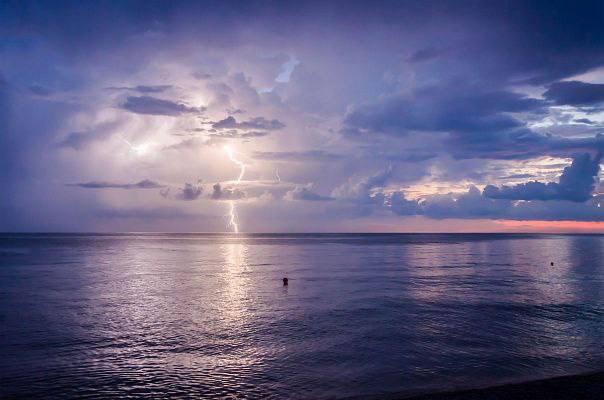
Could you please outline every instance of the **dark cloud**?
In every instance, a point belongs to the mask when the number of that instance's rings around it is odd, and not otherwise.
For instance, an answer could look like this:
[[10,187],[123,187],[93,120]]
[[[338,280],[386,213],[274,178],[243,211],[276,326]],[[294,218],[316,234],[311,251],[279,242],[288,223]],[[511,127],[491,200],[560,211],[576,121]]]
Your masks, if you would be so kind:
[[[604,220],[604,209],[598,206],[603,200],[604,196],[598,195],[582,202],[574,201],[574,197],[553,199],[549,201],[535,200],[518,201],[514,199],[489,197],[475,186],[471,186],[467,192],[422,196],[419,200],[407,199],[402,191],[390,193],[384,192],[384,187],[392,177],[392,171],[386,170],[356,183],[349,182],[333,192],[340,205],[349,215],[360,216],[368,216],[379,210],[388,210],[397,215],[406,216],[420,215],[433,219],[500,219],[523,220],[566,220],[599,221]],[[580,156],[571,171],[566,170],[562,181],[571,181],[563,185],[566,187],[577,187],[575,175],[581,175],[592,166],[594,161],[588,157]]]
[[174,144],[164,147],[163,150],[178,150],[197,149],[201,147],[209,144],[208,141],[205,141],[199,138],[193,137],[195,138],[186,139]]
[[427,48],[421,49],[415,52],[409,57],[408,57],[407,61],[413,63],[418,63],[428,61],[436,58],[443,54],[443,50],[438,49],[436,48],[431,47]]
[[449,218],[493,218],[498,219],[504,217],[512,206],[511,202],[504,200],[497,200],[485,198],[477,187],[472,186],[465,194],[454,196],[449,195],[435,196],[431,196],[424,200],[421,205],[421,213],[429,217],[438,219]]
[[189,138],[163,148],[165,150],[197,149],[201,148],[201,147],[217,145],[223,143],[227,140],[239,139],[246,140],[262,137],[269,135],[269,132],[265,131],[257,131],[241,132],[234,130],[215,133],[205,135],[204,138],[196,137]]
[[157,115],[168,116],[178,116],[187,113],[198,113],[204,111],[204,108],[192,107],[187,106],[181,103],[175,102],[169,100],[161,99],[149,96],[141,96],[137,97],[131,96],[126,99],[126,102],[121,105],[121,108],[137,114]]
[[425,135],[426,139],[442,144],[442,150],[451,154],[456,158],[524,159],[547,155],[567,156],[578,151],[601,150],[604,146],[601,134],[591,138],[580,137],[576,138],[544,134],[528,128],[525,122],[515,115],[529,115],[534,118],[543,118],[547,110],[547,102],[505,90],[487,90],[482,86],[472,85],[458,82],[420,88],[410,92],[383,97],[377,101],[354,107],[345,116],[341,132],[349,138],[371,141],[381,138],[404,138]]
[[398,136],[408,135],[413,132],[455,132],[459,134],[468,135],[493,131],[497,132],[522,127],[522,123],[508,114],[514,112],[526,112],[539,110],[544,106],[543,102],[517,93],[501,90],[488,91],[481,87],[459,84],[449,84],[442,86],[433,86],[420,88],[409,94],[389,96],[373,103],[354,108],[345,117],[342,132],[353,136],[379,134]]
[[292,200],[307,201],[331,201],[335,199],[328,196],[323,196],[316,193],[309,187],[305,186],[297,186],[292,190],[286,193],[286,199]]
[[392,212],[398,215],[416,215],[421,213],[421,208],[418,202],[413,200],[407,200],[403,192],[393,192],[389,199],[390,207]]
[[199,184],[195,185],[189,183],[185,183],[184,187],[179,190],[179,192],[176,196],[178,199],[188,201],[196,200],[202,195],[203,191],[203,187]]
[[280,121],[276,119],[268,120],[263,117],[256,117],[246,121],[238,122],[232,115],[224,119],[213,123],[212,127],[215,129],[235,129],[278,130],[284,128],[285,124]]
[[491,185],[486,186],[483,193],[486,197],[494,199],[525,200],[540,200],[544,201],[555,200],[565,200],[577,202],[583,202],[590,199],[596,186],[600,167],[601,154],[596,155],[592,160],[589,154],[584,154],[574,158],[572,164],[565,168],[557,183],[552,182],[548,183],[544,183],[536,181],[510,186],[506,186],[498,187]]
[[376,201],[383,203],[383,195],[377,199],[375,197],[374,189],[382,189],[393,176],[393,170],[391,166],[370,176],[361,179],[357,181],[350,179],[344,184],[334,189],[332,196],[339,199],[361,203],[376,203]]
[[589,106],[604,102],[604,84],[596,84],[577,81],[564,81],[552,83],[544,94],[544,97],[558,105]]
[[263,137],[269,135],[269,131],[254,131],[240,132],[236,130],[231,130],[207,135],[211,138],[234,139],[248,139],[252,138]]
[[[349,181],[331,192],[338,198],[326,207],[354,207],[435,218],[483,218],[603,220],[602,210],[591,205],[595,197],[583,202],[556,199],[581,199],[591,190],[587,164],[573,167],[557,183],[494,188],[499,196],[505,191],[509,198],[490,198],[474,187],[468,193],[421,197],[421,202],[406,198],[403,192],[390,193],[385,185],[413,182],[431,172],[443,189],[466,176],[476,185],[484,183],[491,159],[525,160],[546,155],[566,157],[576,153],[604,151],[604,136],[598,134],[602,105],[602,85],[567,80],[604,65],[604,3],[600,1],[510,1],[498,2],[425,0],[369,3],[359,1],[258,3],[206,2],[36,2],[34,6],[10,0],[0,13],[0,35],[11,45],[2,47],[2,76],[0,86],[0,185],[8,195],[0,197],[0,228],[22,229],[13,215],[29,212],[19,199],[33,199],[30,208],[44,209],[46,199],[29,182],[49,182],[71,174],[75,167],[89,170],[100,165],[112,166],[117,155],[95,145],[84,158],[51,147],[60,138],[61,146],[80,150],[110,137],[118,126],[83,126],[66,131],[64,127],[105,117],[107,104],[118,96],[124,109],[137,114],[177,116],[199,114],[200,110],[178,99],[205,98],[212,115],[234,115],[229,119],[205,122],[219,126],[193,139],[176,144],[173,148],[193,148],[228,140],[257,138],[291,124],[257,159],[300,162],[283,171],[297,182],[316,182],[325,190]],[[167,176],[197,168],[211,174],[216,172],[203,155],[190,153],[167,161],[162,153],[156,157],[130,157],[121,178],[130,183],[141,168],[162,169]],[[151,120],[130,122],[134,115],[121,114],[124,129],[138,130],[164,146],[162,129]],[[340,129],[348,140],[337,155],[324,151],[295,152],[282,150],[313,148],[326,139],[333,150],[342,138],[332,134]],[[47,216],[68,221],[71,209],[96,206],[64,195],[64,214],[47,211]],[[407,164],[395,174],[384,172],[366,179],[354,180],[390,162]],[[273,82],[294,50],[300,62],[282,82]],[[193,127],[189,118],[175,120],[165,129],[183,131]],[[137,188],[135,184],[88,182],[85,187]],[[170,98],[171,86],[152,84],[156,82],[177,82],[182,98]],[[579,118],[556,105],[574,105],[590,118]],[[234,113],[240,107],[255,115],[271,115],[280,119],[249,118]],[[237,189],[219,189],[217,198],[238,198]],[[516,93],[520,87],[533,94],[547,89],[542,100]],[[124,94],[97,90],[117,82]],[[257,174],[268,174],[270,163],[256,162]],[[498,177],[519,166],[511,162],[496,173]],[[339,161],[328,168],[310,161]],[[274,192],[277,200],[292,185]],[[301,188],[295,196],[313,198]],[[377,151],[359,149],[369,142]],[[121,217],[144,212],[126,210]],[[305,207],[299,203],[283,213]],[[548,199],[518,201],[518,197]],[[255,192],[245,186],[247,199]],[[165,212],[166,220],[177,213]],[[183,195],[185,187],[171,196]]]
[[590,125],[594,125],[597,124],[593,121],[587,118],[578,118],[580,119],[575,119],[574,122],[584,124]]
[[212,78],[212,75],[208,73],[200,72],[195,72],[191,75],[196,79],[201,80],[206,80]]
[[54,92],[53,90],[41,85],[30,85],[29,88],[30,92],[38,96],[40,96],[44,97],[52,95]]
[[[100,139],[99,136],[89,132],[71,132],[58,144],[62,147],[69,147],[75,150],[79,150],[85,147],[90,143]],[[105,132],[108,136],[109,132]]]
[[187,219],[187,220],[200,218],[207,219],[214,219],[215,217],[202,214],[194,214],[178,208],[176,207],[156,207],[154,208],[107,208],[96,211],[96,215],[104,219],[134,219],[146,221],[179,219],[180,220]]
[[591,151],[601,151],[604,147],[604,136],[599,134],[594,137],[574,138],[568,138],[546,134],[541,134],[528,129],[524,128],[498,132],[486,132],[482,135],[474,135],[466,136],[453,133],[445,142],[454,157],[459,159],[470,158],[499,159],[528,159],[548,155],[563,157],[567,157],[578,152]]
[[113,90],[121,90],[132,91],[137,92],[143,94],[156,93],[160,93],[168,90],[172,88],[172,85],[136,85],[138,86],[109,87],[106,89]]
[[[390,153],[384,154],[384,158],[390,161],[410,163],[416,163],[429,160],[436,158],[439,154],[432,152],[419,151],[415,152],[411,152],[404,154],[394,154]],[[371,154],[368,155],[371,156]]]
[[253,158],[257,159],[266,160],[288,162],[323,162],[336,161],[342,159],[343,155],[331,153],[320,150],[308,150],[310,151],[292,152],[266,152],[258,151],[253,153]]
[[165,186],[156,182],[151,180],[146,179],[135,183],[119,183],[104,181],[94,181],[81,183],[69,184],[67,186],[75,186],[88,189],[153,189],[164,188]]
[[591,202],[577,202],[556,200],[547,202],[539,201],[532,201],[516,202],[506,199],[493,199],[484,196],[478,188],[471,186],[467,193],[428,196],[420,201],[407,200],[399,198],[398,192],[393,194],[391,200],[391,212],[400,215],[421,215],[433,219],[495,219],[516,220],[587,221],[604,221],[604,208],[596,206],[602,199]]
[[522,220],[566,220],[599,221],[604,220],[604,209],[591,202],[582,203],[569,201],[553,201],[549,202],[537,201],[528,201],[515,203],[514,201],[505,199],[493,199],[485,197],[477,188],[473,187],[466,193],[459,195],[432,196],[427,198],[421,205],[421,215],[436,219],[457,218],[476,219],[480,218]]
[[246,197],[244,192],[237,188],[222,188],[221,183],[216,183],[213,187],[213,191],[210,198],[214,200],[238,200]]
[[513,174],[502,177],[501,179],[524,179],[533,178],[534,176],[533,174],[523,173],[519,174]]
[[59,142],[59,146],[69,148],[76,150],[80,150],[84,149],[92,143],[104,140],[111,136],[119,125],[117,121],[114,122],[102,123],[86,131],[74,132],[69,133],[64,139]]
[[[604,6],[601,1],[583,0],[577,5],[563,0],[537,1],[478,2],[471,0],[451,2],[435,0],[424,2],[385,1],[377,5],[359,1],[322,3],[306,2],[271,4],[251,3],[244,6],[238,3],[211,2],[211,7],[205,2],[159,2],[150,7],[143,7],[147,3],[138,1],[86,5],[75,2],[56,4],[42,2],[35,7],[24,7],[21,2],[11,2],[0,15],[0,25],[6,33],[27,33],[46,40],[56,47],[62,46],[72,53],[90,55],[128,44],[128,38],[154,32],[153,52],[174,45],[175,37],[193,37],[214,47],[239,46],[251,43],[260,35],[288,42],[301,37],[320,46],[328,33],[333,43],[343,38],[353,44],[366,43],[370,35],[387,29],[385,39],[397,38],[396,44],[419,40],[407,33],[415,33],[423,39],[414,48],[432,48],[434,43],[449,42],[458,45],[447,64],[452,74],[459,74],[459,64],[474,66],[462,72],[480,79],[487,77],[498,80],[522,79],[534,83],[550,82],[585,71],[602,64],[604,30],[601,23]],[[381,40],[376,47],[393,46],[386,40]]]

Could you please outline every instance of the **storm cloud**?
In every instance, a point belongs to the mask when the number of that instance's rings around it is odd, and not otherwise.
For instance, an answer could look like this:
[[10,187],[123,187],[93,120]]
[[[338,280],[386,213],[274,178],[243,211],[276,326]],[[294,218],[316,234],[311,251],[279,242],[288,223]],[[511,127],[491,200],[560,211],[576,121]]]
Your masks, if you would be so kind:
[[[379,219],[393,219],[389,226],[403,226],[404,219],[419,216],[446,231],[449,217],[479,222],[486,219],[602,221],[601,155],[604,151],[604,44],[603,1],[535,1],[477,2],[473,0],[371,3],[354,1],[261,3],[183,2],[37,2],[34,8],[21,2],[4,3],[0,15],[0,34],[6,45],[0,47],[0,182],[6,195],[0,197],[0,230],[125,228],[133,220],[150,220],[145,229],[197,230],[203,225],[181,216],[203,215],[212,220],[207,229],[224,230],[225,200],[236,202],[243,232],[287,226],[295,230],[323,228],[363,231]],[[244,164],[243,181],[234,183]],[[197,179],[218,184],[204,187]]]
[[223,188],[220,183],[213,184],[213,191],[210,196],[211,199],[216,200],[237,200],[242,199],[246,197],[245,192],[237,188],[227,187]]
[[136,85],[138,86],[127,87],[129,86],[117,87],[108,87],[107,90],[119,90],[132,91],[144,94],[153,93],[160,93],[168,90],[172,88],[172,85]]
[[258,151],[253,154],[254,158],[264,160],[287,162],[326,162],[339,160],[343,157],[340,155],[320,150],[308,150],[306,151],[301,151],[297,152],[293,151],[271,152]]
[[604,102],[604,84],[597,84],[578,81],[564,81],[552,83],[544,94],[545,98],[554,102],[559,105],[587,106],[597,104]]
[[263,117],[256,117],[249,120],[245,121],[238,122],[235,117],[230,116],[222,120],[216,122],[211,125],[215,129],[239,129],[262,130],[277,130],[281,129],[285,127],[284,123],[276,119],[269,120]]
[[323,196],[313,191],[311,187],[305,186],[298,186],[290,191],[286,193],[286,199],[290,200],[309,201],[331,201],[335,199],[328,196]]
[[168,116],[177,116],[186,113],[198,113],[203,111],[204,107],[190,107],[178,102],[147,96],[129,96],[121,106],[124,109],[133,113],[140,114]]
[[583,154],[574,158],[571,165],[565,168],[557,183],[553,182],[545,183],[534,181],[513,186],[506,186],[498,187],[491,185],[486,186],[484,190],[484,195],[489,198],[498,199],[523,200],[540,200],[544,201],[555,200],[566,200],[578,202],[583,202],[590,199],[598,181],[598,175],[600,168],[601,154],[599,153],[592,159],[590,154]]
[[94,181],[79,183],[71,184],[67,184],[70,186],[75,186],[87,189],[153,189],[164,188],[165,186],[149,179],[145,179],[135,183],[120,183],[104,181]]
[[203,188],[200,184],[196,185],[189,183],[185,183],[184,187],[180,189],[176,197],[181,200],[189,201],[196,200],[203,194]]

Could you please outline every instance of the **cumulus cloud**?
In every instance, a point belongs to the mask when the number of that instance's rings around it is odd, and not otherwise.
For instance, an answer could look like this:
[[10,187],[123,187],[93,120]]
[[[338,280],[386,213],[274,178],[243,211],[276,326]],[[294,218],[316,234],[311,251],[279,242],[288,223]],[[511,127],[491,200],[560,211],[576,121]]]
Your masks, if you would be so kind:
[[392,193],[389,199],[390,208],[392,212],[398,215],[416,215],[421,213],[421,209],[420,205],[417,201],[413,200],[406,200],[404,192],[398,191],[393,193]]
[[237,188],[232,188],[228,187],[223,189],[220,183],[213,184],[213,191],[210,198],[214,200],[237,200],[242,199],[246,197],[244,192]]
[[549,220],[556,221],[560,220],[597,221],[604,221],[604,208],[598,206],[602,199],[582,203],[563,200],[556,200],[547,202],[541,201],[516,201],[505,199],[494,199],[486,197],[478,188],[472,186],[467,192],[458,194],[436,195],[427,196],[420,201],[408,200],[400,201],[398,193],[393,194],[394,199],[390,199],[392,212],[399,215],[421,215],[433,219],[498,219],[521,220]]
[[477,187],[471,186],[467,193],[455,195],[437,195],[427,196],[421,204],[420,213],[429,217],[438,219],[451,218],[484,218],[499,219],[504,217],[509,214],[509,209],[512,205],[511,201],[486,198]]
[[263,117],[256,117],[246,121],[238,122],[234,116],[230,116],[224,119],[213,123],[212,126],[215,129],[240,129],[244,130],[248,129],[253,130],[277,130],[281,129],[285,127],[284,123],[276,119],[269,120]]
[[187,113],[198,113],[204,111],[204,108],[200,107],[190,107],[184,104],[169,100],[161,99],[149,96],[129,96],[126,100],[120,107],[124,109],[137,114],[141,114],[167,116],[178,116]]
[[68,186],[75,186],[88,189],[153,189],[164,188],[165,186],[149,179],[145,179],[135,183],[120,183],[105,181],[93,181],[80,183],[68,184]]
[[190,183],[185,183],[184,187],[180,189],[176,197],[178,199],[188,201],[197,200],[201,196],[203,192],[203,188],[200,184],[194,185]]
[[287,192],[285,196],[287,200],[312,201],[331,201],[335,199],[332,197],[319,195],[313,191],[311,186],[297,186],[292,190]]
[[392,165],[387,168],[373,175],[364,178],[358,181],[350,179],[344,184],[336,188],[332,193],[333,197],[340,199],[364,203],[383,203],[384,193],[373,193],[372,190],[383,188],[392,176],[393,172]]
[[578,202],[583,202],[590,199],[598,181],[598,175],[600,168],[601,153],[597,154],[593,159],[587,153],[575,157],[571,165],[565,168],[557,183],[553,182],[545,183],[534,181],[511,186],[506,186],[498,187],[491,185],[486,186],[484,190],[484,195],[489,198],[498,199],[523,200],[540,200],[544,201],[553,200],[566,200]]

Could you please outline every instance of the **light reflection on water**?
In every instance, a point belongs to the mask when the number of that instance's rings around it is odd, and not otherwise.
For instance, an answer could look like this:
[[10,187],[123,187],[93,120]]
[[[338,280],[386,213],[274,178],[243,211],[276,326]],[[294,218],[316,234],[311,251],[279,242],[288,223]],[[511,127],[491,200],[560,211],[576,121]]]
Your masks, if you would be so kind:
[[[521,380],[602,369],[604,365],[604,236],[432,235],[117,235],[92,236],[0,235],[0,394],[34,397],[87,396],[100,398],[125,395],[155,397],[333,398],[394,392],[409,393]],[[290,277],[290,286],[282,287],[282,277]]]

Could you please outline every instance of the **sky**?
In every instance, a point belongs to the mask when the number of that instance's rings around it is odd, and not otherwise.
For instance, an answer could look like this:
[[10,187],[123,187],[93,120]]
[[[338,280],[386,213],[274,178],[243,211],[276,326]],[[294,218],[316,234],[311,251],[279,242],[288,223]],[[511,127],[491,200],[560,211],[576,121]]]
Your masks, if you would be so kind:
[[1,1],[0,8],[0,231],[104,232],[121,231],[224,232],[604,232],[604,186],[602,168],[604,134],[604,1],[320,1],[314,2],[152,1]]

